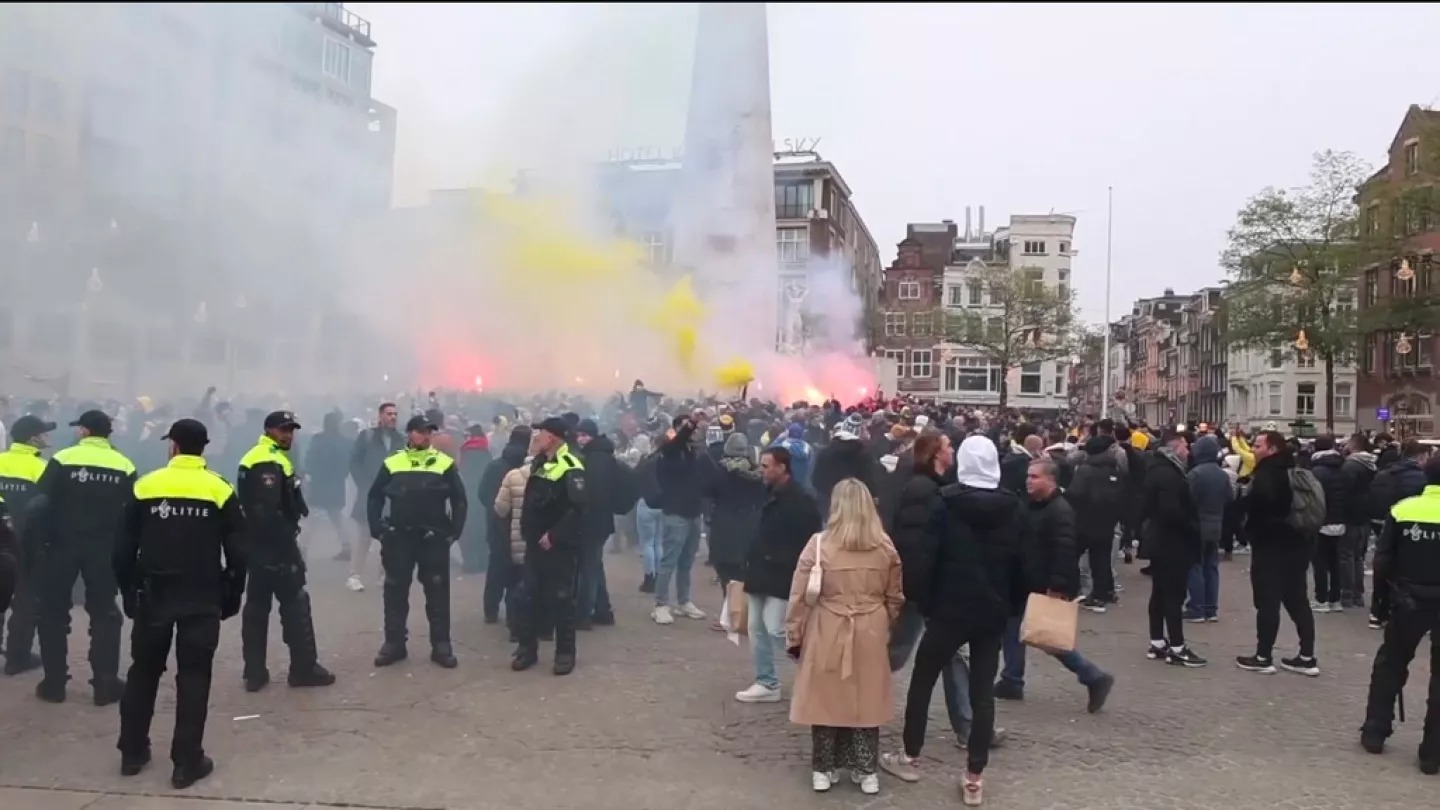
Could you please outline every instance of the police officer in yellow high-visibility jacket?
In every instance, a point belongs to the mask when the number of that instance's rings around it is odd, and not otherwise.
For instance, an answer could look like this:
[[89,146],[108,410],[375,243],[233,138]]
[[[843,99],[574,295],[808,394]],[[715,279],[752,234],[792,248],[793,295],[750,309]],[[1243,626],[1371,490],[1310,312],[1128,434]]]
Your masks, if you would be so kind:
[[566,675],[573,671],[576,660],[575,614],[579,555],[583,538],[583,518],[587,500],[584,464],[570,449],[565,439],[570,429],[564,419],[550,418],[533,427],[536,453],[524,494],[520,530],[526,546],[517,635],[519,643],[512,660],[512,669],[519,672],[537,664],[539,625],[553,622],[555,641],[554,675]]
[[58,703],[66,699],[68,644],[73,587],[78,576],[83,576],[90,635],[89,660],[91,667],[94,704],[104,706],[119,701],[124,685],[118,676],[123,618],[116,602],[117,590],[111,565],[116,533],[135,482],[135,465],[111,445],[112,421],[106,413],[91,409],[71,423],[80,438],[76,445],[57,451],[39,480],[26,531],[39,531],[42,547],[38,633],[44,676],[35,693],[44,701]]
[[11,427],[11,446],[0,454],[0,494],[6,498],[15,534],[15,591],[5,641],[6,658],[5,675],[16,675],[40,667],[40,660],[33,651],[38,607],[37,532],[27,532],[28,506],[37,492],[39,480],[48,463],[40,454],[49,446],[48,435],[57,425],[27,414],[16,420]]
[[133,620],[131,643],[132,662],[120,709],[121,723],[119,743],[122,775],[137,775],[150,760],[150,728],[160,679],[165,671],[173,639],[176,667],[175,728],[171,743],[172,786],[180,790],[211,773],[214,766],[202,747],[214,661],[222,620],[238,613],[245,584],[245,557],[240,541],[243,517],[232,487],[218,474],[208,469],[201,453],[209,440],[205,426],[192,418],[177,421],[166,434],[172,456],[167,466],[146,475],[134,483],[112,562],[128,616]]
[[1371,753],[1380,754],[1392,731],[1396,700],[1408,677],[1408,667],[1427,632],[1431,638],[1429,698],[1418,759],[1421,770],[1427,774],[1440,773],[1440,665],[1440,594],[1440,457],[1425,466],[1426,485],[1421,494],[1401,500],[1392,507],[1376,546],[1373,564],[1374,578],[1373,615],[1386,621],[1383,642],[1374,660],[1365,720],[1361,730],[1361,745]]
[[283,638],[290,651],[288,682],[294,688],[332,685],[336,677],[319,664],[310,599],[306,589],[306,565],[297,541],[301,521],[309,512],[288,454],[300,425],[290,411],[275,411],[264,419],[264,435],[240,460],[236,484],[237,497],[246,516],[245,540],[249,571],[246,599],[242,612],[242,634],[243,676],[247,692],[260,691],[271,680],[266,664],[266,650],[272,599],[278,603]]
[[385,577],[383,588],[384,618],[384,642],[374,661],[375,667],[388,666],[406,658],[409,585],[417,574],[424,592],[433,663],[450,669],[458,665],[450,642],[449,547],[463,532],[467,511],[466,493],[453,459],[430,446],[432,434],[437,427],[424,416],[415,416],[406,424],[407,447],[387,457],[368,491],[367,517],[370,536],[381,541],[381,559]]

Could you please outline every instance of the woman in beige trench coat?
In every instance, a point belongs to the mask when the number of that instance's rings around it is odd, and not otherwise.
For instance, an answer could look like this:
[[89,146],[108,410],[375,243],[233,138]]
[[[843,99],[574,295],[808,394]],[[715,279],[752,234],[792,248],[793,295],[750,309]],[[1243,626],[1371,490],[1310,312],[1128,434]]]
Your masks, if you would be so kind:
[[[865,794],[879,792],[877,768],[879,728],[893,718],[893,702],[887,646],[890,629],[903,607],[900,559],[889,538],[884,534],[871,494],[864,484],[853,478],[840,482],[833,492],[830,516],[823,532],[812,537],[801,556],[793,577],[786,619],[787,648],[800,662],[789,716],[793,723],[813,726],[812,785],[820,792],[830,789],[837,769],[847,767]],[[818,561],[818,579],[811,577]]]

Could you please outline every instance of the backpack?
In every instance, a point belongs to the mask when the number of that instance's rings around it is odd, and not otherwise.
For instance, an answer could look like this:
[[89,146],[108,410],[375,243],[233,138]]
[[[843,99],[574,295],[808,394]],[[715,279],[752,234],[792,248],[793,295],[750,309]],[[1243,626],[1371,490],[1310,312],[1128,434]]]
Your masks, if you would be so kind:
[[1310,470],[1295,468],[1289,471],[1289,481],[1292,491],[1292,503],[1290,512],[1286,520],[1287,524],[1305,533],[1310,534],[1317,532],[1325,522],[1326,508],[1323,486]]

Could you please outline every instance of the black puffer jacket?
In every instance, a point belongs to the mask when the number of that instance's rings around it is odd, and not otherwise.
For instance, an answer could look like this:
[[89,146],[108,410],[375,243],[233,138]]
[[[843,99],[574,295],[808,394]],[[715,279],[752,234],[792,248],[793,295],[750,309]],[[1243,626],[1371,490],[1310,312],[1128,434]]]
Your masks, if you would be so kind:
[[1325,514],[1324,525],[1342,525],[1346,523],[1346,516],[1351,505],[1351,480],[1341,471],[1346,459],[1336,451],[1328,450],[1313,453],[1310,460],[1310,469],[1323,488],[1325,503]]
[[620,472],[613,442],[608,436],[601,435],[593,438],[578,451],[585,466],[585,479],[588,502],[584,511],[585,538],[591,542],[604,542],[614,530],[614,518],[619,499],[617,488]]
[[[1371,498],[1371,488],[1377,473],[1377,462],[1373,454],[1364,451],[1352,453],[1346,458],[1341,470],[1347,480],[1348,490],[1346,503],[1343,513],[1343,522],[1349,526],[1364,526],[1368,524],[1373,507],[1367,503]],[[1326,494],[1327,500],[1329,496],[1328,490]]]
[[1029,530],[1022,502],[1013,494],[1002,489],[982,489],[955,483],[940,490],[943,503],[938,530],[930,540],[936,544],[933,569],[926,579],[929,591],[920,597],[922,613],[935,620],[969,626],[986,633],[1002,633],[1008,619],[1021,613],[1028,594],[1021,551]]
[[1080,593],[1080,580],[1077,554],[1075,513],[1067,500],[1057,491],[1047,500],[1029,502],[1028,515],[1031,525],[1026,537],[1028,544],[1024,551],[1024,562],[1029,590],[1033,593],[1059,592],[1072,600]]
[[761,510],[769,495],[749,451],[748,442],[743,434],[737,434],[727,440],[721,462],[707,469],[706,495],[714,500],[708,537],[711,562],[717,566],[743,566],[759,525]]
[[940,492],[942,484],[940,478],[932,473],[928,475],[913,474],[898,495],[898,507],[891,521],[890,537],[901,559],[903,586],[907,601],[916,601],[928,590],[925,578],[934,566],[933,554],[937,545],[934,533],[937,527],[937,513],[942,507]]

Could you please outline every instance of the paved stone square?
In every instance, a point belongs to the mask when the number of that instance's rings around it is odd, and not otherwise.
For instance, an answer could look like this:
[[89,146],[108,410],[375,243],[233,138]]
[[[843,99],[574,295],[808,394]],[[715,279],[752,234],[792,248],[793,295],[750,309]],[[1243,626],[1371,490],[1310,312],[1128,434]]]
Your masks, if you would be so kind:
[[[423,643],[412,641],[410,661],[379,672],[370,663],[380,641],[380,592],[373,585],[359,595],[343,590],[344,565],[327,560],[332,547],[321,535],[314,542],[311,584],[323,662],[341,679],[328,690],[291,690],[282,683],[286,660],[277,619],[272,627],[270,669],[282,681],[255,695],[240,686],[239,619],[224,625],[206,745],[218,764],[215,774],[180,797],[167,786],[174,683],[166,680],[154,729],[157,763],[138,778],[118,776],[117,710],[90,705],[84,610],[75,610],[70,701],[54,707],[32,697],[37,675],[0,679],[0,805],[3,810],[230,810],[244,803],[389,808],[590,808],[594,810],[739,810],[782,807],[879,808],[956,806],[962,754],[953,744],[937,687],[923,782],[910,786],[882,776],[882,794],[866,798],[847,782],[821,797],[808,789],[809,730],[789,724],[786,705],[740,706],[731,695],[748,684],[748,650],[734,648],[705,623],[682,619],[667,629],[650,623],[633,554],[607,557],[619,626],[580,634],[580,669],[564,680],[549,674],[549,650],[532,672],[512,674],[504,631],[480,620],[481,578],[457,579],[452,595],[459,669],[446,671],[429,664]],[[1420,655],[1408,688],[1410,717],[1385,757],[1368,757],[1356,744],[1371,659],[1379,640],[1360,611],[1318,617],[1321,678],[1237,671],[1232,658],[1251,650],[1254,623],[1244,557],[1222,565],[1222,622],[1190,627],[1192,644],[1212,661],[1206,670],[1180,670],[1145,660],[1147,580],[1122,566],[1125,604],[1105,615],[1082,617],[1082,649],[1120,681],[1105,712],[1087,716],[1084,691],[1060,665],[1032,653],[1025,702],[998,706],[1011,741],[992,756],[986,787],[987,806],[1032,809],[1356,808],[1433,806],[1440,781],[1415,769],[1428,656]],[[713,612],[721,601],[708,569],[697,569],[696,602]],[[896,684],[897,720],[884,732],[886,749],[898,745],[904,678]],[[411,638],[425,639],[419,588],[412,595]],[[1280,648],[1293,653],[1294,633],[1283,621]]]

